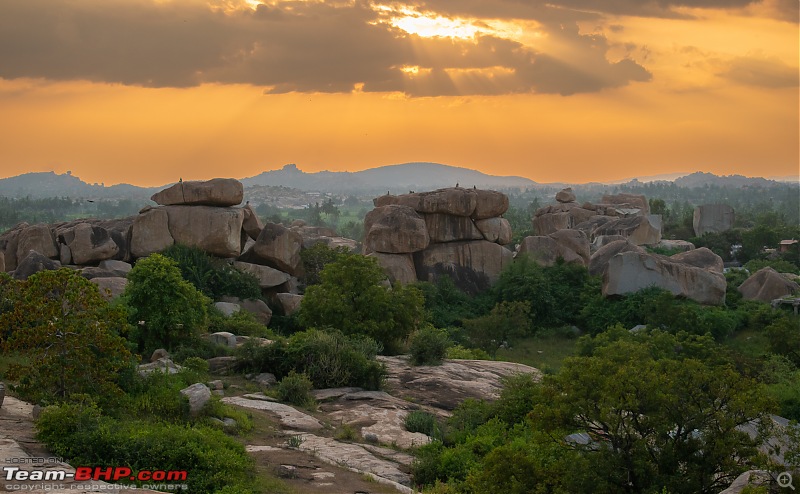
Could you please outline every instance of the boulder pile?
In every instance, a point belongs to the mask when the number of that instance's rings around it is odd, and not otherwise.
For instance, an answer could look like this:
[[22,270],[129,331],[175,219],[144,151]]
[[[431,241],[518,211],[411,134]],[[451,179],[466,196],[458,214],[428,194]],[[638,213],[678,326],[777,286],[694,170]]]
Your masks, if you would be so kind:
[[[136,216],[114,220],[83,219],[47,225],[20,223],[0,236],[0,267],[18,279],[25,279],[38,271],[68,266],[80,271],[83,276],[97,284],[103,293],[115,298],[124,291],[127,273],[136,260],[161,251],[176,243],[196,247],[217,257],[228,259],[236,269],[255,275],[264,294],[272,298],[289,313],[297,310],[302,296],[276,297],[280,293],[297,292],[298,282],[297,277],[302,275],[301,250],[322,242],[332,247],[343,246],[354,251],[361,247],[357,242],[339,237],[330,229],[306,226],[302,221],[289,227],[271,223],[263,224],[249,204],[240,207],[243,197],[243,185],[236,179],[215,178],[207,181],[181,181],[154,194],[151,199],[157,205],[144,207]],[[268,306],[257,301],[222,300],[255,314],[257,318],[266,324],[272,315]]]
[[657,245],[661,240],[661,215],[650,215],[647,199],[642,195],[627,194],[605,195],[600,203],[595,204],[587,202],[580,204],[571,188],[567,188],[556,194],[556,204],[543,207],[534,212],[533,229],[537,236],[545,237],[560,230],[573,229],[584,232],[589,242],[594,243],[599,237],[620,235],[636,245]]
[[487,288],[498,278],[502,268],[511,262],[513,254],[503,246],[511,242],[511,228],[509,222],[500,216],[508,210],[508,198],[500,192],[456,187],[427,192],[380,196],[374,199],[375,208],[365,216],[364,253],[376,257],[392,282],[410,283],[419,280],[434,281],[443,276],[449,276],[464,292],[475,293]]

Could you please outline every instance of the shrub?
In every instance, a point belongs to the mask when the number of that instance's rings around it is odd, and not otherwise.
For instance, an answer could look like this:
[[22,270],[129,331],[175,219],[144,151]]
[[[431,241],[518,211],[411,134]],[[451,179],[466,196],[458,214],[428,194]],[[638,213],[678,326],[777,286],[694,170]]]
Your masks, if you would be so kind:
[[431,437],[436,437],[442,435],[435,416],[428,412],[420,410],[414,410],[407,414],[404,420],[404,424],[407,431],[426,434]]
[[236,335],[262,337],[268,337],[272,336],[270,330],[263,324],[258,321],[252,313],[244,310],[240,310],[227,317],[212,306],[209,312],[209,333],[218,332],[229,332]]
[[163,255],[175,261],[183,278],[191,283],[204,294],[213,299],[217,299],[223,296],[233,296],[241,299],[258,298],[262,295],[257,279],[252,274],[239,271],[224,260],[209,255],[200,248],[175,244],[162,251]]
[[325,266],[339,259],[343,256],[352,255],[349,249],[343,246],[332,248],[323,243],[317,243],[310,248],[304,249],[300,252],[305,274],[305,281],[307,286],[321,284],[321,273]]
[[306,374],[302,373],[298,374],[293,369],[287,376],[280,380],[277,386],[277,393],[280,400],[294,405],[306,407],[314,406],[315,401],[309,392],[313,389],[313,384]]
[[186,470],[189,492],[215,492],[226,486],[240,486],[245,489],[253,487],[253,461],[246,452],[244,446],[219,431],[203,426],[188,427],[179,424],[157,423],[138,420],[116,420],[103,415],[94,406],[81,404],[67,405],[45,408],[37,423],[37,438],[45,443],[54,454],[63,457],[71,463],[92,466],[124,465],[134,471],[164,469],[169,470]]
[[511,343],[516,339],[530,333],[531,329],[531,304],[527,301],[516,301],[512,302],[500,302],[487,315],[474,319],[464,321],[465,330],[472,346],[478,347],[493,356],[502,344]]
[[412,336],[410,344],[411,363],[414,365],[439,365],[445,357],[448,349],[452,344],[444,330],[429,325],[420,329]]
[[481,360],[492,360],[491,356],[484,350],[471,348],[466,348],[460,345],[455,345],[447,348],[446,358],[451,359]]

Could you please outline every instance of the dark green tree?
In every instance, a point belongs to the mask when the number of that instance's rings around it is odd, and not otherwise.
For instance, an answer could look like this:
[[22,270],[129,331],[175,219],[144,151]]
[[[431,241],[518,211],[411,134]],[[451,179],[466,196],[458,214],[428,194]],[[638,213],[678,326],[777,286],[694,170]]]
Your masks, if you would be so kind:
[[122,298],[130,308],[130,321],[137,327],[132,338],[137,342],[140,351],[151,351],[160,347],[174,349],[179,343],[194,339],[207,324],[207,307],[211,301],[190,283],[182,278],[180,270],[174,261],[160,254],[155,254],[139,260],[128,275],[128,284]]
[[422,293],[414,287],[398,285],[389,286],[385,276],[376,259],[364,256],[344,256],[325,266],[320,275],[321,283],[307,288],[299,314],[299,320],[304,326],[321,328],[330,327],[340,330],[345,334],[364,334],[383,344],[385,351],[393,352],[398,350],[401,342],[426,320]]

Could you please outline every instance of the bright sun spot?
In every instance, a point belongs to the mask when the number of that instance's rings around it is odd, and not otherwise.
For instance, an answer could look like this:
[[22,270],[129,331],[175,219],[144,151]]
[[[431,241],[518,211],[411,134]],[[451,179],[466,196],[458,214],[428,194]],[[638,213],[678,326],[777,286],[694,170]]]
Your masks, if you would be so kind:
[[417,14],[391,18],[390,22],[393,26],[397,27],[411,34],[415,34],[424,37],[446,37],[468,39],[472,38],[480,31],[477,27],[467,22],[456,19],[450,19],[439,16],[434,17]]

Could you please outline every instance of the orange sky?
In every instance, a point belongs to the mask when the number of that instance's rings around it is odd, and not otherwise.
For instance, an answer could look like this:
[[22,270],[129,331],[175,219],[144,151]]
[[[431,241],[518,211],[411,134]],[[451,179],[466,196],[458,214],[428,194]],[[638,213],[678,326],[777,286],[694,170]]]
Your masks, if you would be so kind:
[[411,161],[428,161],[472,168],[496,175],[521,175],[540,182],[610,181],[629,177],[696,171],[757,176],[797,175],[799,166],[798,29],[797,0],[588,1],[443,0],[373,3],[362,1],[269,1],[211,0],[4,0],[0,17],[0,177],[35,171],[71,172],[89,182],[159,185],[177,180],[222,176],[247,177],[294,162],[304,171],[355,170]]

